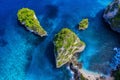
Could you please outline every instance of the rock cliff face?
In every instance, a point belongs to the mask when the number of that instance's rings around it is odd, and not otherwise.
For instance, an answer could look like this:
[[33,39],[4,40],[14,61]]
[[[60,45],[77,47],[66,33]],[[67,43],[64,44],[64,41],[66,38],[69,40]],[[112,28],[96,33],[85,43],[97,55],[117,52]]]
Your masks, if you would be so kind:
[[103,17],[108,24],[109,24],[112,29],[112,30],[116,31],[120,33],[120,0],[114,0],[106,9],[104,13]]
[[58,68],[62,66],[71,60],[71,59],[75,53],[83,51],[85,47],[85,43],[79,39],[77,35],[69,29],[67,28],[62,29],[57,35],[56,35],[54,40],[55,52],[56,63],[56,67]]

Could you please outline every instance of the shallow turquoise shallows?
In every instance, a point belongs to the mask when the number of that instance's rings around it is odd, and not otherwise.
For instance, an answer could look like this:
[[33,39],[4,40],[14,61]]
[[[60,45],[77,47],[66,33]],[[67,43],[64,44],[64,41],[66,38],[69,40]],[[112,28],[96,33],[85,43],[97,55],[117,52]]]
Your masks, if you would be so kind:
[[[0,80],[70,80],[71,74],[66,68],[64,65],[61,69],[56,69],[55,66],[54,51],[54,47],[52,42],[55,34],[65,27],[69,28],[75,32],[79,37],[81,40],[85,41],[86,45],[86,47],[85,51],[81,53],[80,58],[77,60],[83,63],[83,68],[91,71],[96,72],[107,74],[109,71],[110,67],[109,63],[111,62],[112,58],[112,56],[116,54],[113,50],[114,47],[119,47],[120,41],[120,36],[116,33],[111,30],[108,25],[105,24],[102,17],[103,12],[106,7],[112,0],[0,0]],[[43,38],[41,38],[38,36],[28,31],[22,26],[20,24],[17,20],[17,11],[23,7],[27,7],[34,10],[36,13],[37,17],[39,20],[44,29],[48,32],[48,36]],[[84,31],[79,31],[77,25],[83,18],[88,18],[89,20],[89,28]]]

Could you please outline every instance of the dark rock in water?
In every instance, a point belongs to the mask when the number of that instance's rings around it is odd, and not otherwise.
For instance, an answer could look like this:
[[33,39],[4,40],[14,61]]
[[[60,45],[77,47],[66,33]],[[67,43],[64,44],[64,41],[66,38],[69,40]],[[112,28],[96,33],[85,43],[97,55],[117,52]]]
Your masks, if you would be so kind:
[[79,68],[77,68],[72,64],[74,63],[70,63],[70,68],[74,73],[74,80],[81,80],[80,75],[81,74],[78,69]]
[[103,17],[108,24],[110,25],[111,29],[120,33],[120,0],[114,0],[106,9],[104,13]]
[[70,68],[70,69],[74,74],[73,73],[74,80],[87,80],[87,79],[83,77],[83,76],[79,70],[79,69],[83,68],[82,67],[81,63],[78,62],[75,56],[73,56],[69,64]]

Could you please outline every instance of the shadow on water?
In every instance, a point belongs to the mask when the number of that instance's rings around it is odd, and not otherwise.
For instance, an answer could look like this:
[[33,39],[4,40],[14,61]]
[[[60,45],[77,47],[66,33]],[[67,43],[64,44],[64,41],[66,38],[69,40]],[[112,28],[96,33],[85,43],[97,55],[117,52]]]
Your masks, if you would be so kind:
[[[26,40],[28,41],[26,42],[33,45],[37,45],[41,43],[46,37],[47,36],[41,37],[39,35],[35,34],[32,32],[31,32],[28,30],[22,25],[20,23],[17,19],[16,21],[16,22],[15,26],[16,24],[15,28],[17,32],[20,36]],[[16,27],[17,27],[17,28],[16,29]],[[19,28],[19,29],[18,30],[18,28]]]
[[44,7],[43,16],[40,22],[41,24],[44,28],[46,30],[50,29],[54,24],[54,22],[53,22],[55,18],[56,20],[57,15],[58,17],[58,13],[59,9],[58,6],[54,5],[47,5]]
[[41,20],[41,25],[44,26],[45,30],[46,30],[52,27],[53,25],[53,24],[50,20],[49,18],[45,17],[44,16]]
[[6,40],[2,39],[0,39],[0,47],[3,47],[7,45],[8,43]]
[[61,21],[60,25],[62,25],[62,27],[69,27],[67,28],[75,27],[72,25],[76,24],[77,21],[75,17],[74,19],[74,16],[70,14],[67,13],[66,15],[66,13],[61,16]]
[[0,31],[0,47],[3,47],[7,45],[9,43],[3,38],[5,34],[5,28],[2,28],[1,26]]
[[5,35],[5,28],[2,28],[1,26],[0,31],[0,37],[1,37]]
[[45,8],[45,17],[52,18],[50,19],[57,17],[59,9],[58,6],[54,5],[46,5]]
[[32,58],[32,54],[33,50],[31,49],[32,50],[27,50],[26,55],[27,60],[28,62],[25,67],[25,71],[26,73],[29,69],[30,64],[31,65]]
[[56,67],[55,59],[54,52],[54,46],[52,40],[48,45],[45,52],[45,56],[49,59],[47,60],[52,64],[55,69]]

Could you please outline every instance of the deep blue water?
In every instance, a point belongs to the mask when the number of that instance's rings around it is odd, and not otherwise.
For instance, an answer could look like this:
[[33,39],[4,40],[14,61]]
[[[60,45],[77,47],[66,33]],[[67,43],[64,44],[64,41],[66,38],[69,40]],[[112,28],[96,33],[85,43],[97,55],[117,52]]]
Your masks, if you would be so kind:
[[[0,0],[0,54],[0,80],[69,80],[71,75],[64,65],[62,68],[58,69],[55,68],[54,54],[53,49],[54,47],[52,43],[55,34],[64,27],[67,27],[71,29],[78,35],[81,40],[85,41],[86,45],[86,49],[85,50],[81,55],[79,59],[79,61],[83,63],[83,68],[96,72],[105,73],[107,72],[109,67],[109,63],[111,60],[115,52],[113,50],[114,47],[119,47],[120,42],[119,39],[119,35],[111,30],[104,22],[102,18],[103,11],[105,8],[112,0],[58,0],[11,0]],[[33,34],[28,31],[22,26],[21,26],[17,20],[17,16],[16,15],[18,10],[23,7],[27,7],[32,9],[35,11],[38,18],[42,25],[48,33],[48,36],[44,38],[40,38],[39,36]],[[89,27],[87,30],[83,31],[79,31],[76,26],[82,18],[89,18]]]

